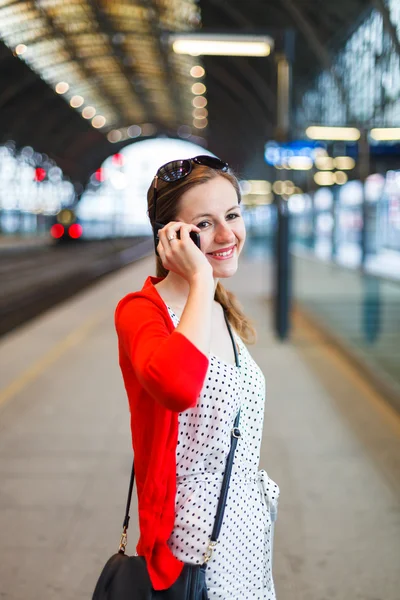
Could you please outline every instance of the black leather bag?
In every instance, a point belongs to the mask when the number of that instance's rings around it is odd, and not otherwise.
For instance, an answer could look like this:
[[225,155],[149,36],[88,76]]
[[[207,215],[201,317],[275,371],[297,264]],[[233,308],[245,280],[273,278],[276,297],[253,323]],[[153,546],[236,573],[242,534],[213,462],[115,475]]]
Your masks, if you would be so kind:
[[[122,535],[118,552],[109,559],[104,567],[98,580],[91,600],[208,600],[206,581],[206,569],[214,548],[217,544],[224,513],[235,452],[238,440],[241,436],[238,428],[240,416],[240,410],[238,411],[231,434],[231,445],[226,464],[216,516],[208,548],[202,565],[194,565],[185,563],[182,572],[177,580],[170,588],[159,591],[153,589],[147,569],[145,559],[139,556],[127,556],[125,553],[127,541],[127,532],[130,516],[129,516],[134,480],[134,463],[132,469]],[[236,365],[240,366],[236,345],[229,323],[225,314],[225,318],[234,348]]]
[[206,565],[193,565],[185,564],[183,569],[178,579],[170,588],[158,592],[152,588],[144,557],[134,556],[129,557],[121,552],[112,556],[106,564],[97,583],[92,600],[197,600],[208,600],[205,577]]

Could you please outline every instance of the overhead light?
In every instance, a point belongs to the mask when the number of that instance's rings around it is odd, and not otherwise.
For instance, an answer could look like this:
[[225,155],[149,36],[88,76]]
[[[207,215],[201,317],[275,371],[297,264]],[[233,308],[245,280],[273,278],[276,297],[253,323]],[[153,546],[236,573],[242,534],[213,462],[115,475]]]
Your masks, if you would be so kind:
[[180,54],[188,54],[193,56],[204,55],[246,56],[269,56],[273,47],[273,40],[268,36],[235,35],[223,34],[214,35],[202,34],[174,34],[169,36],[170,41],[174,52]]
[[346,156],[341,156],[339,157],[335,157],[334,160],[335,167],[340,170],[350,170],[354,168],[355,166],[355,161],[352,157]]
[[118,130],[111,130],[107,135],[107,139],[112,143],[116,143],[120,141],[122,137],[122,133]]
[[186,139],[190,137],[192,133],[192,128],[186,125],[181,125],[180,127],[179,125],[177,132],[179,137]]
[[309,170],[313,167],[313,162],[311,158],[307,156],[293,156],[288,158],[288,165],[290,169],[299,170]]
[[341,185],[345,184],[348,180],[348,177],[346,173],[342,171],[335,171],[337,172],[333,173],[334,179],[336,184]]
[[140,126],[136,125],[130,125],[127,130],[127,134],[129,138],[135,138],[140,136],[142,132],[142,130]]
[[91,119],[96,114],[96,110],[95,108],[91,106],[88,106],[83,109],[82,114],[83,118],[87,119]]
[[207,99],[203,96],[198,96],[192,99],[192,105],[196,108],[204,108],[207,104],[208,103]]
[[398,127],[396,128],[375,128],[370,131],[370,135],[374,140],[379,141],[389,141],[400,140],[400,128]]
[[192,93],[196,95],[201,95],[205,93],[206,91],[206,87],[204,84],[197,82],[199,83],[194,83],[191,88]]
[[315,165],[318,169],[323,170],[333,170],[335,166],[334,160],[332,157],[326,156],[319,156],[315,158]]
[[275,194],[280,195],[284,194],[283,193],[283,182],[280,180],[276,180],[272,185],[272,190]]
[[157,129],[155,125],[151,123],[143,123],[141,127],[141,131],[142,135],[147,136],[151,136],[156,134]]
[[330,171],[320,171],[314,174],[314,180],[318,185],[323,186],[328,186],[332,185],[336,182],[334,174]]
[[66,93],[69,89],[69,84],[65,82],[58,82],[55,88],[56,93],[61,94],[62,94]]
[[335,127],[315,126],[311,126],[306,129],[306,134],[310,139],[321,140],[334,140],[353,141],[357,141],[360,137],[361,133],[357,128],[351,127]]
[[192,116],[195,118],[206,118],[208,115],[208,110],[205,108],[195,108],[192,112]]
[[94,128],[101,128],[106,124],[106,120],[104,116],[100,115],[96,115],[92,120],[91,123]]
[[24,54],[27,50],[27,46],[24,44],[18,44],[15,49],[15,54],[19,56],[20,55]]
[[208,126],[208,122],[207,118],[204,118],[200,119],[197,118],[193,119],[193,126],[198,129],[202,129]]
[[205,71],[203,67],[198,65],[194,66],[193,66],[190,71],[190,75],[195,78],[200,78],[204,76],[205,75]]
[[71,107],[76,108],[80,107],[84,102],[84,98],[82,96],[78,95],[74,95],[71,99],[70,102]]
[[249,193],[257,195],[262,195],[269,194],[271,191],[271,184],[269,181],[265,180],[248,180],[247,182],[248,186],[248,190],[247,193]]

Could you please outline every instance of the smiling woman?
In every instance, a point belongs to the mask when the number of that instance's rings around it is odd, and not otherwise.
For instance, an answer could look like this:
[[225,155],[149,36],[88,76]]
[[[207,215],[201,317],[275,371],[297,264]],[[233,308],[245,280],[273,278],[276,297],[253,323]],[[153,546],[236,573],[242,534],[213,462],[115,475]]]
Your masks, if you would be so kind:
[[[258,471],[264,409],[265,387],[263,374],[250,355],[244,343],[254,341],[255,331],[235,297],[222,286],[221,280],[236,274],[246,235],[241,209],[239,182],[226,163],[215,157],[199,156],[168,163],[159,168],[148,193],[148,213],[155,234],[157,277],[148,277],[141,291],[129,294],[121,300],[116,309],[116,326],[119,342],[119,360],[130,406],[132,439],[137,480],[140,537],[136,553],[143,557],[154,590],[167,590],[194,568],[201,578],[202,599],[240,600],[275,599],[271,567],[271,503],[276,502],[279,490],[264,471]],[[223,523],[221,539],[213,554],[218,536],[216,525]],[[227,498],[220,490],[229,488]]]

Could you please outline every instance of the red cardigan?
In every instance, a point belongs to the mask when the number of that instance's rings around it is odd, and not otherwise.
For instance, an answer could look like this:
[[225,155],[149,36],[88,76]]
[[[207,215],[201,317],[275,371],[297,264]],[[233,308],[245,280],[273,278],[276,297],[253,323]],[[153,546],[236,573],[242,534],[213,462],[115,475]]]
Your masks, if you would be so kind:
[[156,591],[170,587],[180,575],[183,565],[170,551],[167,541],[173,529],[175,516],[176,474],[176,450],[178,435],[178,413],[195,407],[204,382],[208,366],[208,358],[201,352],[183,335],[176,331],[165,304],[153,285],[162,279],[148,277],[141,291],[129,294],[120,301],[115,311],[115,324],[118,336],[119,362],[130,406],[132,440],[135,459],[135,469],[138,503],[140,537],[137,547],[137,553],[145,558],[151,582]]

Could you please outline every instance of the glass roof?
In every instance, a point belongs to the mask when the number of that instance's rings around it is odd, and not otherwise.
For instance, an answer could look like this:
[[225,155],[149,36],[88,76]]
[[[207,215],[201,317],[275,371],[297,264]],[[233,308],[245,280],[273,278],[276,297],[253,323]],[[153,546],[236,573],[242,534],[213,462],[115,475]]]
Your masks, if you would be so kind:
[[200,27],[200,12],[195,0],[101,0],[0,0],[0,37],[10,49],[69,103],[95,126],[106,133],[117,128],[121,130],[147,122],[161,130],[176,129],[183,125],[192,126],[192,85],[194,81],[189,70],[200,62],[198,58],[174,54],[161,38],[163,31],[189,31]]

